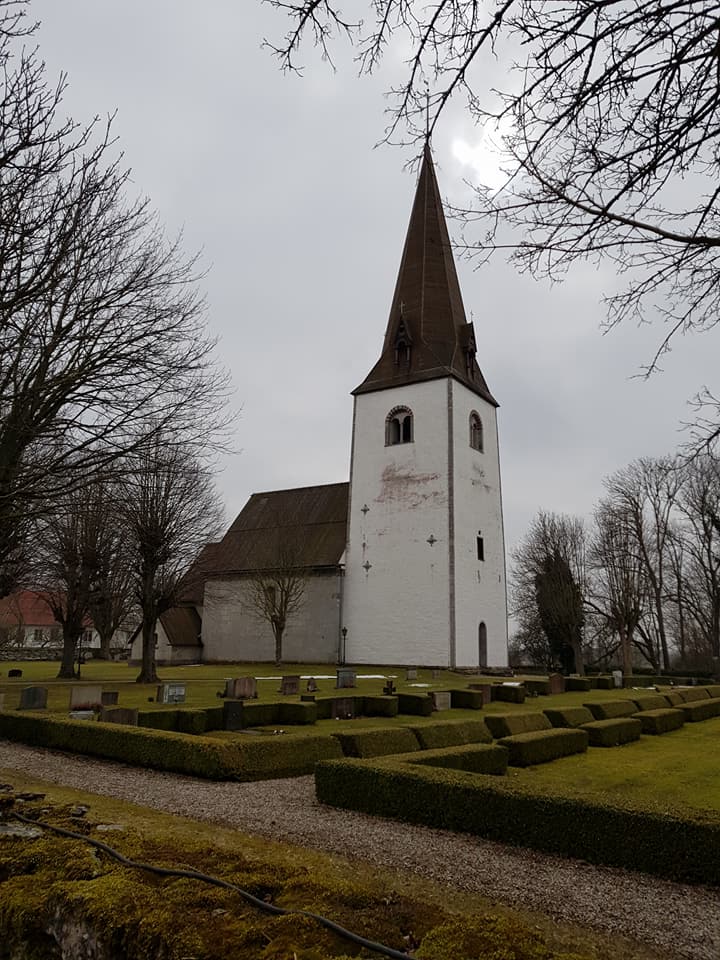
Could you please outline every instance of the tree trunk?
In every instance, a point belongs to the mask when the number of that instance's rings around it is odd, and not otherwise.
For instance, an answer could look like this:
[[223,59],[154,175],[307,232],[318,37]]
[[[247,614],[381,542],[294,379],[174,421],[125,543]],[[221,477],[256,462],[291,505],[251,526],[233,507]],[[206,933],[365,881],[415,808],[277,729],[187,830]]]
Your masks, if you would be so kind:
[[96,658],[103,660],[110,660],[110,646],[112,634],[104,635],[100,630],[100,647],[96,654]]
[[143,616],[142,639],[142,660],[140,673],[136,679],[136,682],[150,684],[159,682],[159,678],[156,667],[155,660],[156,632],[155,632],[156,618],[148,618]]
[[58,679],[76,679],[75,657],[76,655],[78,633],[73,629],[63,624],[63,649],[60,667],[57,676]]
[[625,624],[619,626],[619,632],[622,656],[622,668],[624,677],[628,677],[632,676],[633,670],[632,665],[631,642],[631,638]]
[[283,627],[274,623],[273,628],[275,640],[275,666],[280,666],[282,662],[282,640],[284,631]]

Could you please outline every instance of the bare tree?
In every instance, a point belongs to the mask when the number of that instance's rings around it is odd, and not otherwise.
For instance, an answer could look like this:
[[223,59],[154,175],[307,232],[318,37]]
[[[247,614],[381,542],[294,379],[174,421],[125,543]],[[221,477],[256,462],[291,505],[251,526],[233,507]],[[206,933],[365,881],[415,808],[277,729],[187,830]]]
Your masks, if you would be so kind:
[[[305,600],[306,574],[299,560],[299,552],[290,542],[281,542],[276,553],[276,559],[272,568],[258,570],[251,574],[248,583],[247,603],[257,618],[269,624],[273,632],[275,647],[275,664],[279,667],[283,658],[283,637],[289,622],[301,610]],[[283,531],[281,535],[286,535],[288,531]]]
[[65,78],[50,86],[37,52],[26,52],[17,39],[24,3],[0,0],[0,61],[3,83],[0,93],[0,593],[11,591],[20,574],[28,520],[43,514],[49,504],[82,485],[156,431],[171,425],[189,447],[207,448],[220,440],[227,380],[214,358],[214,343],[204,328],[204,304],[197,288],[197,260],[182,253],[180,238],[168,241],[147,200],[132,200],[129,172],[121,167],[108,123],[92,122],[85,126],[61,118]]
[[[577,260],[609,261],[624,287],[609,298],[608,324],[655,315],[667,326],[648,370],[654,369],[676,332],[712,328],[720,316],[720,149],[720,98],[718,94],[718,12],[714,3],[693,0],[503,0],[491,5],[460,0],[370,0],[355,6],[355,23],[345,18],[334,0],[265,0],[291,20],[285,39],[269,43],[285,69],[297,69],[300,47],[307,36],[330,59],[338,36],[348,36],[356,45],[361,72],[374,72],[389,49],[409,64],[404,79],[391,92],[389,138],[424,139],[428,112],[431,132],[450,101],[458,101],[475,123],[502,136],[506,183],[498,192],[478,185],[475,208],[463,211],[472,229],[468,246],[484,255],[506,245],[521,268],[560,278]],[[720,436],[718,399],[708,391],[700,400],[707,415],[699,420],[699,433],[712,442]]]
[[194,455],[193,451],[171,434],[155,432],[153,439],[145,443],[129,458],[121,501],[126,527],[128,547],[133,564],[135,597],[142,614],[142,666],[136,681],[148,684],[157,680],[155,661],[156,623],[161,614],[176,605],[187,582],[183,583],[183,576],[206,545],[217,538],[222,528],[223,511],[209,468]]

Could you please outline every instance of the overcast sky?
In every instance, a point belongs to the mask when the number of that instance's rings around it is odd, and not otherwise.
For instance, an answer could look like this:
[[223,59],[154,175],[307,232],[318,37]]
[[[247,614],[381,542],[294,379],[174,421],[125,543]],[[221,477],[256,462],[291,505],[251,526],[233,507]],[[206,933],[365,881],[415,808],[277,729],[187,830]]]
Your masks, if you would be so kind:
[[[261,40],[281,38],[286,23],[258,0],[115,0],[32,0],[31,13],[43,22],[37,37],[51,76],[68,71],[67,111],[81,121],[118,110],[114,126],[138,192],[148,195],[171,232],[183,227],[187,251],[203,249],[209,323],[232,376],[241,413],[237,426],[237,455],[225,460],[219,481],[230,521],[254,491],[347,480],[352,407],[350,395],[379,356],[414,191],[415,173],[405,168],[414,150],[373,146],[383,137],[386,90],[401,69],[396,55],[374,79],[361,78],[342,53],[337,74],[308,49],[304,77],[284,76]],[[602,477],[637,457],[671,452],[684,439],[680,424],[692,416],[686,402],[705,384],[713,386],[717,332],[677,341],[660,374],[648,382],[634,378],[661,338],[661,327],[623,328],[602,336],[602,294],[612,292],[613,276],[580,266],[560,285],[539,284],[499,261],[478,271],[463,261],[458,266],[467,314],[475,322],[480,366],[500,406],[499,415],[506,538],[511,549],[539,508],[588,515],[602,490]],[[483,135],[456,109],[437,130],[433,144],[441,192],[459,206],[470,196],[464,181],[492,176],[494,159],[477,151]]]

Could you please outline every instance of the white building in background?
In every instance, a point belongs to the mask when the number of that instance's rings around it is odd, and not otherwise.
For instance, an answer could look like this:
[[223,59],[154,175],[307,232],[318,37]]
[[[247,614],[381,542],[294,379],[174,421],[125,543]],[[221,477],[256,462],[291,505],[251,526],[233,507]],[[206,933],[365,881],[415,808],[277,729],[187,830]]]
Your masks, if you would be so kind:
[[288,542],[307,575],[306,602],[287,628],[283,657],[288,660],[463,667],[507,665],[507,601],[496,404],[477,362],[475,332],[466,318],[430,150],[426,147],[380,359],[354,393],[350,483],[254,494],[220,543],[209,545],[197,564],[203,590],[192,602],[202,617],[201,640],[177,637],[184,657],[205,660],[273,660],[273,633],[251,608],[249,582],[258,570],[269,569]]

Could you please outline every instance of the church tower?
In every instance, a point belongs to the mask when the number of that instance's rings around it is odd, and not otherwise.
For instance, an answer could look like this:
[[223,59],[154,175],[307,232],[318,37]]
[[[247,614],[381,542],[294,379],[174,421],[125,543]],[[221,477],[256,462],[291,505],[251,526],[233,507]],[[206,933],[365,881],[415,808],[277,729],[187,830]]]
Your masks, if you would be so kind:
[[344,658],[349,663],[406,664],[449,667],[504,666],[507,662],[507,616],[504,543],[496,411],[497,405],[477,364],[474,328],[466,319],[430,149],[426,145],[380,359],[354,393],[348,534],[341,619],[345,629]]

